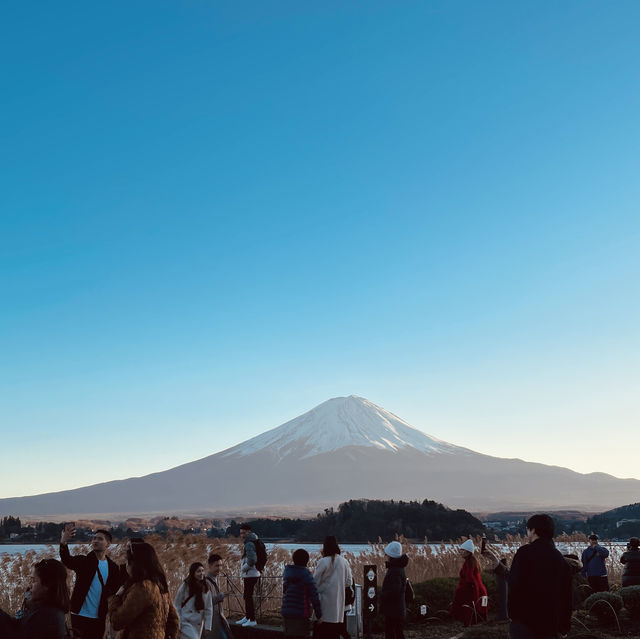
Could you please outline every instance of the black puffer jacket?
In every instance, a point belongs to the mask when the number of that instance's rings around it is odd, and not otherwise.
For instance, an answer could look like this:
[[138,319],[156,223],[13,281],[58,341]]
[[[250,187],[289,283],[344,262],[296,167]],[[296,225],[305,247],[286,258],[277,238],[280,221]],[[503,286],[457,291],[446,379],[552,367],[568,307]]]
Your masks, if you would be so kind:
[[620,560],[624,565],[622,577],[622,586],[640,585],[640,548],[632,548],[623,553]]
[[389,558],[386,562],[387,571],[383,581],[382,588],[380,594],[380,609],[382,614],[389,620],[404,620],[406,613],[405,597],[406,579],[405,569],[409,562],[408,556],[404,554],[399,558]]
[[0,611],[0,638],[5,639],[64,639],[67,635],[64,612],[58,608],[38,604],[32,606],[21,619],[16,619],[8,615],[4,611]]

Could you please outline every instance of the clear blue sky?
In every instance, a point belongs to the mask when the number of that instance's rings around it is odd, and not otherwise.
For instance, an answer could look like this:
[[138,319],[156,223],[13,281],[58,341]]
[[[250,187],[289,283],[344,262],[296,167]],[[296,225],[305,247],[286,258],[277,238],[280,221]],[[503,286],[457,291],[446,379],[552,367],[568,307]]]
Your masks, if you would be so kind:
[[638,2],[398,2],[202,1],[195,2],[13,3],[4,7],[0,30],[2,101],[0,169],[0,402],[2,469],[0,496],[40,493],[156,471],[214,453],[294,417],[330,397],[353,394],[366,397],[435,436],[482,452],[640,478],[637,455],[640,402],[640,51]]

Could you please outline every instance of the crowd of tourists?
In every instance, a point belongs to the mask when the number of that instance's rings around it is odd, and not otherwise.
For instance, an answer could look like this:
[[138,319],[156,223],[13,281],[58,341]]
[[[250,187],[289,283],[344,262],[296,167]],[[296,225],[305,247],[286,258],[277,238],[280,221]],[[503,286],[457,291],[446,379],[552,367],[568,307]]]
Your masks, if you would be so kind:
[[[127,541],[125,565],[118,565],[106,554],[112,538],[108,530],[97,530],[92,538],[90,554],[71,554],[68,545],[75,532],[73,525],[66,525],[61,535],[60,560],[46,559],[34,564],[30,584],[21,610],[14,617],[0,610],[0,635],[1,639],[232,639],[232,629],[221,608],[226,595],[218,583],[223,557],[212,553],[205,563],[192,563],[174,598],[170,594],[167,579],[153,546],[138,537]],[[449,614],[468,626],[488,620],[488,597],[478,556],[485,556],[493,564],[499,599],[497,618],[508,622],[511,639],[549,639],[568,634],[576,602],[576,577],[581,576],[595,592],[609,590],[605,560],[609,553],[593,534],[581,557],[561,554],[554,545],[554,524],[550,515],[538,514],[526,521],[530,541],[517,551],[510,565],[490,546],[478,549],[470,538],[459,546],[462,563]],[[355,599],[355,583],[349,563],[342,556],[336,537],[327,536],[313,574],[308,567],[310,556],[302,547],[292,553],[292,564],[286,566],[283,575],[282,615],[285,637],[296,639],[350,639],[346,617]],[[384,618],[385,639],[404,639],[404,627],[412,589],[405,573],[409,560],[399,541],[392,541],[384,547],[386,571],[379,594],[380,612]],[[245,616],[231,625],[249,628],[257,626],[253,594],[267,562],[266,546],[246,523],[241,525],[243,546],[241,570]],[[624,564],[622,586],[640,585],[640,540],[632,538],[620,560]],[[68,570],[76,574],[73,593],[68,592]],[[72,625],[66,626],[69,612]]]

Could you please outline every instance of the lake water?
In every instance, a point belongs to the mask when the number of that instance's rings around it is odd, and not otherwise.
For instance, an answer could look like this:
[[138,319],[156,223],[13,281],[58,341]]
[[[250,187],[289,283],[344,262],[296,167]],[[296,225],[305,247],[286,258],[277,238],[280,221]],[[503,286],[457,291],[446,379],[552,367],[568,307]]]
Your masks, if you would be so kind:
[[[0,544],[0,557],[4,554],[14,555],[15,554],[22,554],[30,551],[41,552],[51,548],[56,557],[58,553],[58,545],[36,544],[16,545],[6,544]],[[281,543],[277,544],[267,543],[265,545],[268,551],[276,546],[292,553],[296,548],[303,548],[312,554],[321,552],[322,544],[318,543]],[[368,544],[340,544],[341,551],[350,553],[357,556],[371,548]],[[611,542],[606,545],[611,548],[613,553],[622,553],[626,548],[626,542]],[[570,548],[563,548],[564,544],[558,544],[558,549],[562,552],[566,552]],[[441,544],[431,544],[432,550],[437,551]],[[416,547],[421,548],[425,544],[415,544]],[[499,549],[500,545],[494,543],[492,546]],[[70,549],[73,549],[76,545],[70,543]],[[575,543],[569,545],[575,548]]]
[[[56,556],[58,553],[58,544],[27,544],[23,545],[17,544],[0,544],[0,555],[5,554],[13,555],[16,554],[23,554],[30,551],[41,552],[51,548]],[[269,543],[265,543],[267,550],[271,550],[275,546],[291,552],[299,548],[304,548],[311,554],[320,552],[323,544],[317,543],[281,543],[277,544]],[[367,544],[340,544],[342,551],[358,555],[363,552],[369,550],[370,546]],[[71,544],[68,546],[72,549],[80,544]]]

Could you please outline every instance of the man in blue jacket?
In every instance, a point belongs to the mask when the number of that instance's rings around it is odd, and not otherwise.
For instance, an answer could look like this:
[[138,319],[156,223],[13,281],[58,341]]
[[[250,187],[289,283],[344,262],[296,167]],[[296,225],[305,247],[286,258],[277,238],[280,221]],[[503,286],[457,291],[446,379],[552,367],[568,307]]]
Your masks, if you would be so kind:
[[285,636],[292,637],[307,638],[309,634],[309,620],[312,607],[318,620],[322,617],[319,595],[314,579],[307,567],[309,555],[305,549],[297,549],[293,554],[294,565],[286,565],[283,575],[283,589],[282,612],[285,630]]
[[585,549],[582,553],[581,561],[583,566],[582,571],[582,575],[587,577],[589,584],[594,592],[599,592],[608,591],[609,587],[606,566],[604,560],[609,556],[609,550],[598,544],[598,536],[594,534],[589,536],[589,547]]

